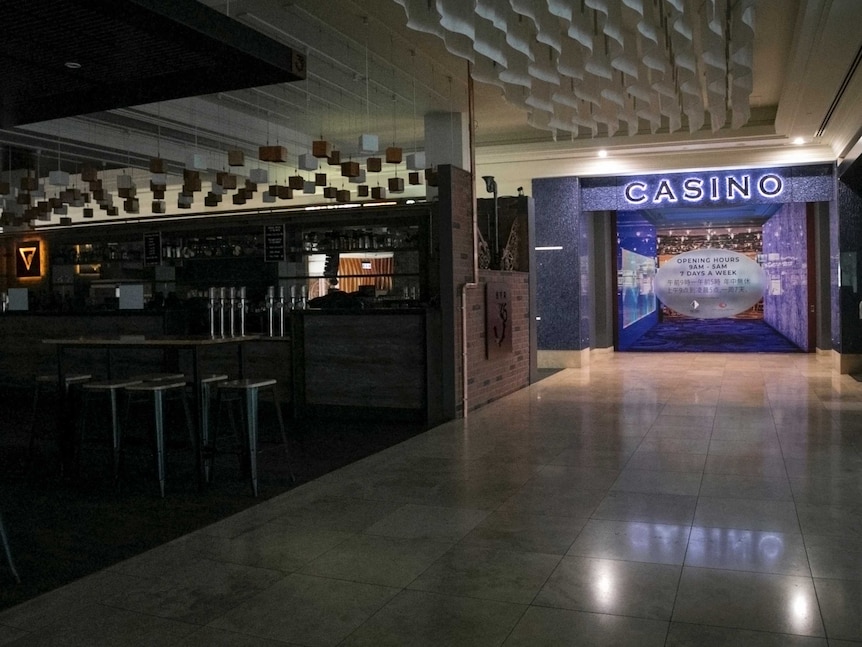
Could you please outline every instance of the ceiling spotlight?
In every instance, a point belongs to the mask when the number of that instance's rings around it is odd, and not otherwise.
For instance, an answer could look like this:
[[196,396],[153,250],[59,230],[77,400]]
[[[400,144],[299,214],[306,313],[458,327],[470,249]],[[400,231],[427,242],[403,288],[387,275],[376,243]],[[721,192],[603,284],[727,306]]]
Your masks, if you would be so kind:
[[68,61],[64,63],[64,65],[67,69],[76,70],[81,68],[82,67],[81,63],[74,61]]
[[805,139],[802,137],[797,137],[793,140],[793,144],[797,145],[801,145],[805,143]]
[[597,154],[599,155],[597,156],[601,158],[605,158],[609,155],[608,154],[607,150],[603,149],[600,149]]

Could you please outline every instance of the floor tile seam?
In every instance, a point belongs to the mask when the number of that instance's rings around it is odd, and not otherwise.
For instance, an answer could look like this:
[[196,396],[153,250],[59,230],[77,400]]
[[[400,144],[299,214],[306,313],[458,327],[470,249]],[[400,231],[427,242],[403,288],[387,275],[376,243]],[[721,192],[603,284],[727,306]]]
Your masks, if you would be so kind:
[[[528,553],[533,554],[535,551],[518,551],[502,549],[489,549],[474,545],[463,543],[463,537],[457,541],[452,543],[444,552],[427,564],[425,568],[403,587],[403,590],[416,590],[428,592],[434,592],[421,589],[410,589],[411,585],[421,578],[457,548],[461,547],[466,548],[475,548],[479,550],[485,550],[510,553],[517,555],[522,555]],[[554,557],[558,557],[557,563],[549,573],[553,573],[565,555],[565,552],[561,555],[541,553],[536,553]],[[462,596],[459,597],[476,597],[474,596]],[[583,528],[578,533],[579,536]],[[503,602],[509,601],[497,600]]]
[[408,535],[410,536],[389,534],[381,532],[369,532],[368,529],[361,531],[354,536],[347,539],[354,539],[358,537],[368,537],[389,539],[409,541],[417,540],[449,545],[450,548],[459,543],[472,529],[457,539],[446,538],[428,535]]
[[[468,599],[486,602],[490,601],[508,605],[514,607],[521,607],[521,611],[517,618],[513,623],[512,628],[500,642],[498,646],[502,647],[520,623],[531,605],[522,603],[518,603],[464,595],[443,593],[436,591],[429,591],[418,589],[414,589],[402,588],[341,640],[339,641],[338,645],[343,645],[352,635],[358,631],[386,609],[398,596],[409,591],[420,593],[442,599],[448,599],[455,598]],[[295,644],[291,642],[290,645]]]
[[[696,566],[689,566],[682,564],[684,568],[724,572],[743,573],[765,576],[801,578],[809,581],[815,596],[818,606],[818,616],[820,620],[820,625],[823,630],[823,638],[828,640],[826,625],[813,575],[806,576],[769,573],[758,571],[743,571],[732,569],[718,569],[714,567]],[[810,634],[790,634],[783,632],[765,632],[765,633],[795,636],[818,637]],[[733,626],[732,628],[743,630],[751,630],[750,628]],[[719,627],[726,627],[729,625],[713,625]]]
[[[528,607],[533,606],[531,602],[514,602],[510,600],[493,597],[483,597],[479,595],[471,595],[463,593],[443,593],[436,590],[423,588],[413,587],[416,580],[413,580],[401,590],[406,591],[411,591],[429,594],[434,594],[445,597],[474,600],[484,602],[492,602],[513,605]],[[536,599],[534,595],[532,599]]]
[[[197,628],[202,628],[219,619],[222,615],[212,619],[203,624],[178,619],[173,617],[160,615],[139,610],[135,610],[114,604],[110,604],[105,602],[93,602],[91,606],[95,606],[131,614],[143,618],[158,619]],[[226,609],[223,615],[242,605],[246,600],[241,600],[229,609]],[[177,640],[182,640],[184,636],[176,636]],[[266,590],[255,592],[259,594]]]
[[[668,622],[668,629],[666,633],[666,640],[669,635],[670,625],[677,610],[677,602],[679,598],[682,580],[685,567],[685,563],[688,558],[689,547],[691,543],[692,533],[694,526],[694,521],[701,496],[705,474],[705,463],[702,471],[697,492],[694,511],[692,517],[692,521],[688,526],[688,532],[681,562],[679,566],[680,568],[673,600],[671,607],[670,618]],[[714,430],[714,424],[707,444],[711,443]]]
[[634,615],[629,613],[609,612],[604,612],[587,609],[582,609],[570,607],[555,606],[550,604],[543,604],[531,602],[529,606],[534,608],[547,609],[553,609],[565,611],[569,611],[586,614],[599,617],[608,617],[623,618],[637,620],[648,620],[652,621],[670,623],[672,614],[667,618],[659,618],[642,615]]
[[796,637],[828,640],[825,636],[825,626],[824,629],[824,636],[813,636],[809,634],[796,634],[778,631],[770,631],[762,629],[756,629],[748,627],[741,627],[730,625],[721,625],[704,622],[697,622],[677,621],[671,620],[670,625],[687,625],[695,627],[705,627],[723,630],[729,629],[764,635],[765,636],[781,636]]
[[685,568],[690,568],[707,569],[715,571],[741,573],[745,573],[757,575],[770,575],[784,577],[796,577],[814,579],[810,572],[810,568],[808,574],[801,574],[759,570],[754,570],[743,568],[709,566],[698,564],[684,563],[681,565]]

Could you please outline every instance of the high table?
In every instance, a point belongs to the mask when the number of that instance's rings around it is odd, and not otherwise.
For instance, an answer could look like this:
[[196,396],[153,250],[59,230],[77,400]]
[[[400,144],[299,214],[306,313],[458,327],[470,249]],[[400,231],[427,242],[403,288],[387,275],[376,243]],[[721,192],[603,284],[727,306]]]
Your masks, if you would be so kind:
[[[202,349],[220,346],[235,346],[237,354],[237,377],[243,377],[243,344],[258,339],[258,335],[228,337],[214,336],[117,335],[113,336],[43,339],[42,343],[56,346],[58,378],[58,385],[63,385],[66,372],[66,351],[70,349],[101,349],[107,351],[107,377],[112,378],[111,350],[116,349],[148,349],[162,351],[183,351],[191,354],[193,394],[197,416],[198,434],[202,426],[204,413],[200,400],[201,378],[200,353]],[[62,417],[67,425],[71,416],[65,415],[68,410],[68,403],[64,401],[61,410],[65,413]],[[58,393],[63,394],[65,389],[59,388]],[[67,428],[65,434],[72,433]]]

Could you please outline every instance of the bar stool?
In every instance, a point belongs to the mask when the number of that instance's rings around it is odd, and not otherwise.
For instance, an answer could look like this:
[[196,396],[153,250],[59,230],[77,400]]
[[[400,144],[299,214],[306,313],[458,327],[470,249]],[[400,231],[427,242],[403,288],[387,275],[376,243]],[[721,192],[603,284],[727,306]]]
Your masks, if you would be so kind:
[[84,439],[87,413],[91,398],[97,394],[102,393],[107,394],[110,403],[114,477],[115,482],[119,479],[121,431],[118,408],[118,393],[129,387],[141,383],[137,380],[127,379],[108,380],[84,383],[83,388],[84,395],[80,422],[79,441],[79,451]]
[[194,426],[186,395],[186,381],[182,380],[159,380],[147,382],[140,382],[126,386],[126,391],[130,393],[147,393],[153,395],[154,411],[156,456],[157,469],[161,496],[164,497],[165,489],[165,447],[164,424],[164,403],[166,394],[173,392],[179,394],[183,403],[190,439],[197,455],[197,443],[194,430]]
[[219,406],[231,395],[239,394],[242,402],[242,394],[245,394],[245,425],[247,452],[249,457],[248,466],[250,474],[253,496],[258,496],[258,477],[257,462],[258,440],[258,414],[259,394],[261,390],[268,390],[273,398],[282,441],[291,478],[295,482],[295,478],[290,463],[290,457],[286,434],[278,396],[276,379],[243,379],[224,381],[218,384],[218,394]]
[[131,376],[130,379],[139,381],[140,382],[148,382],[166,380],[184,380],[186,376],[182,373],[146,373],[148,374],[143,374]]
[[[45,392],[50,391],[55,391],[58,383],[58,378],[57,374],[36,375],[34,383],[31,429],[29,433],[28,448],[28,455],[32,457],[36,439],[38,435],[38,417],[40,400]],[[72,385],[80,385],[89,381],[93,377],[89,374],[68,374],[63,376],[63,390],[62,397],[68,398]]]
[[3,520],[2,513],[0,513],[0,543],[2,543],[7,563],[12,574],[17,583],[20,584],[21,580],[19,575],[15,567]]
[[227,381],[228,376],[223,374],[210,374],[200,378],[200,390],[198,394],[199,409],[201,413],[200,422],[201,453],[203,465],[205,482],[209,483],[211,479],[212,462],[214,455],[214,449],[210,437],[210,417],[212,406],[212,390],[218,383]]
[[[128,379],[143,383],[165,381],[167,380],[172,381],[186,380],[186,376],[182,373],[146,373],[132,376]],[[133,392],[127,392],[126,407],[126,418],[128,418],[132,406],[135,402],[136,394]],[[141,393],[139,401],[144,402],[149,400],[149,393]]]

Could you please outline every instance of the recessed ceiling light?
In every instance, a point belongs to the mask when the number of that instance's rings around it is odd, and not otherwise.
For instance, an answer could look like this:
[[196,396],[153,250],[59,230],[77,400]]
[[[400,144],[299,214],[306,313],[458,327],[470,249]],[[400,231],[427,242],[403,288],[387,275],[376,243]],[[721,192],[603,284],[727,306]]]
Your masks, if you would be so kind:
[[797,145],[801,145],[805,143],[805,139],[801,137],[796,137],[793,141],[794,144]]
[[64,63],[64,64],[66,68],[76,70],[81,68],[83,66],[78,62],[72,61],[68,61]]
[[607,150],[603,149],[602,149],[598,151],[598,156],[602,158],[604,158],[608,156],[608,154]]

